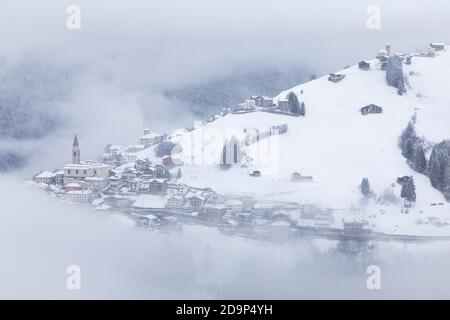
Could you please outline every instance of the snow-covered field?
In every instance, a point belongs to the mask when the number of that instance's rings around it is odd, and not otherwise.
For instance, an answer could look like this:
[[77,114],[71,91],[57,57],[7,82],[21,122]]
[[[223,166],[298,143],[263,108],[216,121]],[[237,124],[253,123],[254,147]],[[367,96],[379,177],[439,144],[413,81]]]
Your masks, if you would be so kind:
[[[424,221],[429,217],[450,218],[450,207],[441,193],[432,187],[427,177],[412,170],[402,156],[398,144],[398,137],[417,110],[417,132],[429,142],[438,142],[450,137],[450,91],[450,52],[440,52],[435,58],[414,57],[411,65],[403,65],[410,84],[405,95],[399,96],[396,89],[387,85],[385,71],[380,70],[376,60],[371,61],[371,71],[362,71],[357,66],[339,71],[347,77],[338,83],[329,82],[325,76],[282,92],[274,100],[283,99],[292,90],[306,106],[306,117],[294,117],[263,112],[255,112],[243,114],[229,114],[174,139],[184,145],[184,152],[193,140],[197,154],[201,154],[201,162],[185,163],[181,182],[198,187],[212,187],[216,192],[236,194],[253,191],[258,199],[290,201],[315,204],[336,209],[363,208],[367,217],[372,215],[371,223],[376,230],[401,233],[450,234],[450,227],[437,228],[415,223],[420,219]],[[259,141],[246,151],[253,156],[260,151],[269,150],[272,167],[257,161],[268,157],[254,157],[253,163],[247,168],[234,167],[228,170],[222,170],[210,161],[219,159],[225,137],[233,135],[239,138],[244,136],[244,129],[264,129],[283,124],[288,124],[288,133]],[[401,186],[395,183],[397,178],[406,175],[414,177],[417,194],[417,202],[407,215],[401,212],[403,201],[389,206],[376,204],[374,199],[362,205],[359,186],[363,177],[369,178],[372,190],[379,196],[385,189],[392,189],[399,199]],[[370,104],[375,104],[383,108],[383,113],[363,116],[359,113],[360,108]],[[291,183],[291,176],[294,171],[313,178],[313,182]],[[154,157],[153,149],[141,151],[140,157]],[[262,176],[257,178],[249,176],[248,170],[261,170]],[[223,138],[218,145],[207,142],[221,134]],[[432,203],[445,203],[439,206],[431,206]]]

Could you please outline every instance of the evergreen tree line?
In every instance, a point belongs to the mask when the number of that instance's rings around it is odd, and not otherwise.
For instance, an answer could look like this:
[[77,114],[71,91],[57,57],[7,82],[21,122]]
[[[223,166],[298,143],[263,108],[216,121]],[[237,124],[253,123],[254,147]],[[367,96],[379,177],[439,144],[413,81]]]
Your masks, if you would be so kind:
[[426,174],[427,166],[427,161],[423,144],[423,140],[417,136],[413,123],[409,122],[407,127],[402,133],[400,137],[399,146],[402,150],[402,154],[407,160],[410,166],[416,171],[423,174]]
[[416,171],[428,176],[433,187],[443,192],[447,199],[450,200],[450,141],[447,140],[433,146],[429,160],[426,158],[423,139],[419,138],[416,133],[413,122],[409,122],[408,125],[402,133],[399,140],[399,146],[402,150],[402,154],[407,160],[410,166]]

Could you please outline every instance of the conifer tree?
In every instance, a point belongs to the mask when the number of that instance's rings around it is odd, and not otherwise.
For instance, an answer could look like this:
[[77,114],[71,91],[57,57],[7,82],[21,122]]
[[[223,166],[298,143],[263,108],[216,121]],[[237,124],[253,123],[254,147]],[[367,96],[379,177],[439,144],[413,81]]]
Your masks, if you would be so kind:
[[410,206],[414,202],[416,202],[416,193],[414,181],[413,177],[410,177],[410,178],[406,180],[402,186],[401,195],[401,197],[405,199],[405,205]]
[[414,124],[410,121],[407,126],[403,131],[400,137],[399,141],[399,145],[402,150],[403,150],[404,146],[409,139],[411,140],[415,140],[417,136],[415,130]]
[[288,95],[288,101],[289,111],[294,114],[299,114],[300,110],[300,106],[297,95],[293,92],[290,92]]
[[306,112],[306,109],[305,104],[303,101],[300,106],[299,114],[302,116],[305,116]]
[[404,145],[402,150],[402,154],[406,159],[411,160],[413,156],[414,152],[413,144],[411,139],[408,139]]
[[370,187],[369,181],[368,178],[363,178],[360,186],[361,192],[363,195],[367,197],[371,195],[372,193]]
[[418,145],[415,149],[415,150],[413,158],[413,166],[416,171],[423,174],[424,173],[426,172],[427,166],[427,161],[425,155],[424,149],[423,149],[422,145]]

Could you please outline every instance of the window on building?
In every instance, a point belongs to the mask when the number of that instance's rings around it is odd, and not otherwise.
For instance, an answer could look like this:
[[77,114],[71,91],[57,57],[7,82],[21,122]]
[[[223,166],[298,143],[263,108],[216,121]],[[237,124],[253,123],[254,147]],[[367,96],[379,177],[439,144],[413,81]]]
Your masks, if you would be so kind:
[[79,172],[77,169],[76,172],[77,176]]
[[87,172],[85,169],[84,172],[85,176]]
[[71,172],[70,168],[68,171],[68,174],[72,173]]

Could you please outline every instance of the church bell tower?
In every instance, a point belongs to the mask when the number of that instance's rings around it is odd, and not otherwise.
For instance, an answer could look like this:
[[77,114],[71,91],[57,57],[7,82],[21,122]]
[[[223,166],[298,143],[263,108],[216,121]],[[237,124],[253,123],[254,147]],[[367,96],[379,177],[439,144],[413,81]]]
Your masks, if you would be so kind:
[[72,152],[72,164],[80,164],[80,150],[78,141],[76,133],[73,141]]

